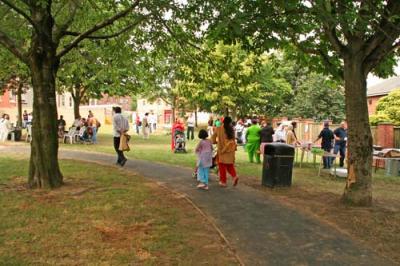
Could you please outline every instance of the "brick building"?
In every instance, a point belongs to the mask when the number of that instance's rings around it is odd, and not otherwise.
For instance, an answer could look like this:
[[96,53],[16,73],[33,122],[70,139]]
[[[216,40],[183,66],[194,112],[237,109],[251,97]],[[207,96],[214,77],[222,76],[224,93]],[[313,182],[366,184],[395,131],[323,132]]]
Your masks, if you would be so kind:
[[396,89],[400,89],[400,76],[396,76],[388,79],[378,84],[372,86],[368,86],[367,90],[368,108],[369,115],[370,115],[374,114],[376,110],[376,106],[379,99],[387,95],[392,91]]

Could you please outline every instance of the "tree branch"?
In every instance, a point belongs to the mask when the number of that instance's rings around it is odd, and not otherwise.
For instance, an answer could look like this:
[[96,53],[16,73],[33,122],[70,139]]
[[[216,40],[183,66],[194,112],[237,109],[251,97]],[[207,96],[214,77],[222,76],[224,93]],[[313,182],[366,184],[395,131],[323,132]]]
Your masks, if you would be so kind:
[[[364,48],[365,58],[369,57],[383,42],[387,41],[391,41],[390,46],[396,39],[400,33],[400,21],[398,18],[398,23],[394,24],[390,21],[390,17],[386,16],[387,15],[382,15],[381,22],[377,25],[378,31],[372,36],[368,40]],[[387,9],[384,13],[395,16],[400,13],[400,1],[392,1],[388,3]]]
[[324,28],[324,32],[326,36],[332,45],[336,52],[342,56],[342,58],[345,54],[345,47],[337,37],[335,28],[331,27],[328,25],[327,24]]
[[37,29],[37,27],[33,20],[21,9],[16,6],[8,1],[9,0],[0,0],[2,2],[6,5],[8,6],[16,12],[24,17],[35,29],[36,31]]
[[366,73],[364,74],[367,74],[375,68],[384,58],[386,56],[398,49],[400,48],[400,41],[395,42],[397,43],[389,42],[388,41],[383,43],[372,52],[371,53],[364,61],[364,68]]
[[66,22],[62,25],[58,27],[57,26],[53,35],[53,40],[55,43],[59,43],[60,39],[63,37],[63,32],[68,29],[68,28],[72,23],[74,21],[75,15],[79,5],[77,4],[75,0],[73,0],[72,3],[72,10]]
[[82,33],[74,39],[71,43],[66,46],[58,53],[57,57],[60,58],[62,57],[79,44],[83,40],[88,38],[91,34],[112,24],[117,20],[127,15],[139,4],[139,0],[136,0],[130,7],[108,19],[94,26],[86,31]]
[[325,6],[324,7],[315,9],[316,13],[315,14],[320,21],[322,22],[324,33],[327,38],[333,47],[335,51],[343,57],[344,56],[346,52],[346,48],[343,44],[339,39],[337,35],[336,29],[335,27],[337,22],[332,16],[331,11],[328,11]]
[[[119,31],[116,32],[108,35],[102,35],[96,36],[90,35],[92,36],[87,36],[86,39],[108,39],[116,37],[128,31],[136,26],[142,22],[145,18],[144,15],[142,18],[137,21],[133,23],[130,24],[124,28]],[[68,31],[64,31],[63,34],[63,36],[69,35],[70,36],[79,36],[83,33]]]
[[1,44],[17,57],[19,59],[23,62],[28,65],[29,61],[28,58],[20,48],[19,49],[15,41],[10,38],[4,33],[1,30],[0,32],[0,44]]

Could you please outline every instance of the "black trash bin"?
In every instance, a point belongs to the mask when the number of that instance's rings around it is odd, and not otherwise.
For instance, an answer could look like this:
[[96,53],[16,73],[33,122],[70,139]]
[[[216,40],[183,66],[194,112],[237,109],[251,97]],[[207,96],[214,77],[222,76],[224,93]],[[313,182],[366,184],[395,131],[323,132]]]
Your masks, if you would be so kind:
[[265,145],[264,154],[263,168],[262,173],[262,185],[270,187],[279,186],[291,186],[292,180],[292,173],[293,165],[295,150],[293,146],[282,143],[269,143]]

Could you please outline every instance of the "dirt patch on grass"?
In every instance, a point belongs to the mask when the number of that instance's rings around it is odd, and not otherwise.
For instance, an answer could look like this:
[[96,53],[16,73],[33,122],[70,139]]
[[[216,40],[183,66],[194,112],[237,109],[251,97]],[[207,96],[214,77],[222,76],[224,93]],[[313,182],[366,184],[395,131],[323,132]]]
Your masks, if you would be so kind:
[[[113,170],[106,167],[73,162],[70,167],[64,167],[65,185],[60,188],[52,190],[31,190],[26,187],[26,177],[15,176],[2,183],[0,187],[2,212],[0,214],[0,264],[11,261],[15,264],[62,265],[85,265],[89,264],[138,265],[146,264],[153,265],[201,265],[238,265],[236,259],[217,233],[205,218],[194,209],[184,198],[142,178]],[[81,176],[82,172],[87,172],[89,176]],[[98,167],[102,176],[99,176]]]
[[[259,177],[242,177],[241,182],[262,191],[276,199],[286,206],[297,210],[315,218],[329,225],[346,234],[362,245],[366,246],[397,263],[400,263],[400,196],[398,192],[400,188],[399,184],[383,184],[378,182],[374,188],[376,191],[397,191],[397,196],[393,193],[376,193],[373,207],[363,208],[345,206],[340,203],[340,198],[344,188],[344,182],[342,189],[335,192],[331,192],[332,188],[328,188],[324,189],[323,185],[319,184],[314,187],[307,188],[306,186],[295,184],[289,188],[276,188],[272,189],[261,186],[261,181]],[[328,176],[322,176],[321,179],[326,179],[328,186],[330,180],[335,181]]]

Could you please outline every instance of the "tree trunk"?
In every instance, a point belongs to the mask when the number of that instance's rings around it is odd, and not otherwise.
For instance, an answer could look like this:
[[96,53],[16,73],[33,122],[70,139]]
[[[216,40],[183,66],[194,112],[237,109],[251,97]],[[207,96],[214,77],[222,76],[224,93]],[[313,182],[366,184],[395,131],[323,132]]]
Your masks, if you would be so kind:
[[71,90],[71,92],[74,104],[74,118],[77,119],[81,117],[80,114],[80,110],[81,98],[79,90],[79,88],[75,88],[75,93],[74,90]]
[[194,111],[195,119],[195,126],[197,129],[198,125],[198,115],[197,108],[196,106]]
[[23,82],[21,81],[19,81],[17,89],[17,99],[18,113],[17,126],[22,127],[22,94]]
[[57,112],[55,86],[55,79],[59,64],[59,60],[56,56],[56,46],[52,41],[52,32],[53,22],[50,7],[43,8],[39,5],[32,10],[32,17],[35,19],[38,29],[32,36],[29,60],[34,95],[33,104],[33,114],[32,133],[31,152],[28,182],[31,188],[54,188],[63,185],[63,177],[60,171],[58,159]]
[[367,101],[366,94],[366,77],[362,68],[361,60],[354,56],[345,59],[344,70],[346,107],[346,111],[348,127],[348,158],[347,162],[348,168],[348,178],[344,193],[342,198],[343,202],[359,206],[370,206],[372,202],[372,137],[369,122]]

